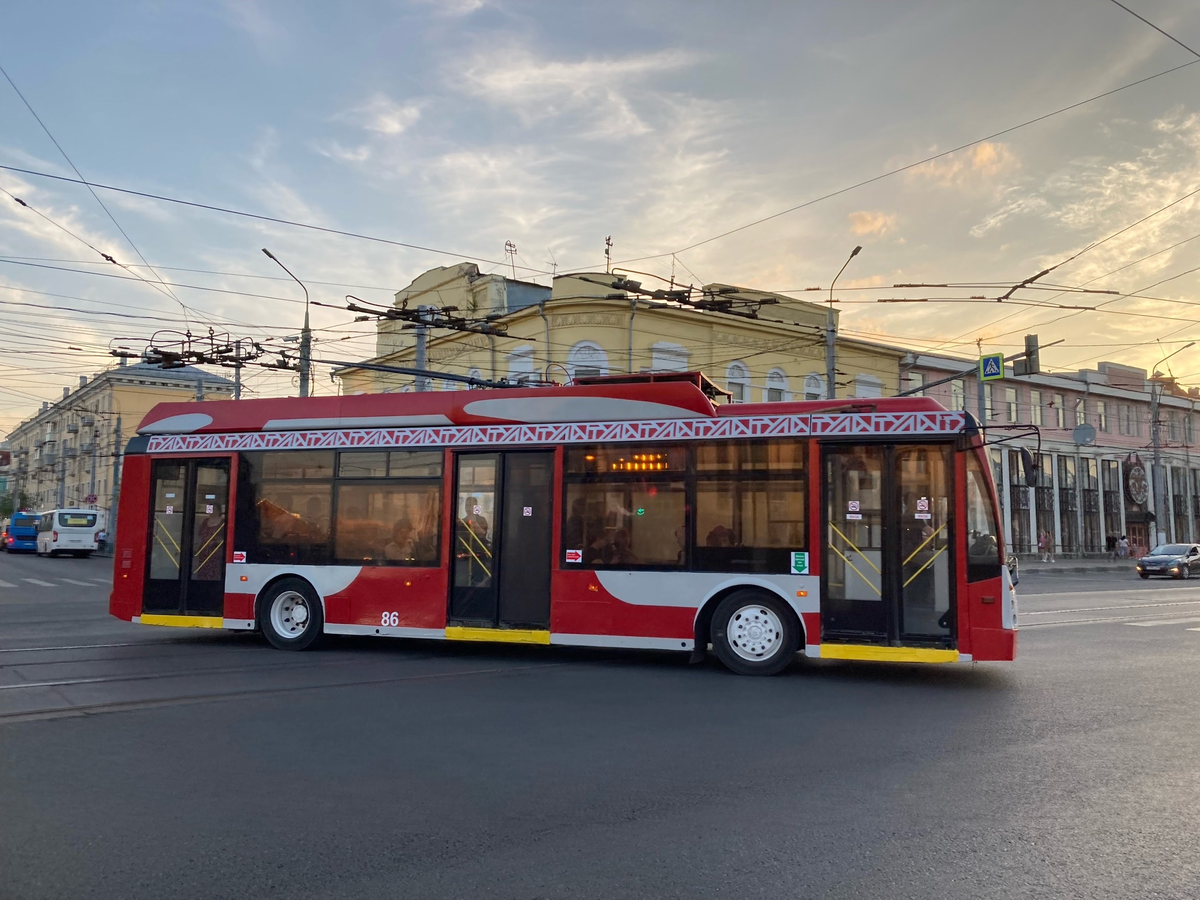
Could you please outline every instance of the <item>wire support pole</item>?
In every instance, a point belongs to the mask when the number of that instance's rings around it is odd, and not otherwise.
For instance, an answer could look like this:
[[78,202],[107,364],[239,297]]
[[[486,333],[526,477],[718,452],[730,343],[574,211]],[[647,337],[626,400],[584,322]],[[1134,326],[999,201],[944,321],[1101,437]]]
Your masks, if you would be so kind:
[[834,313],[834,286],[852,259],[861,252],[862,246],[856,246],[851,253],[831,283],[826,328],[826,393],[827,399],[836,399],[836,347],[837,325]]
[[303,327],[301,332],[299,370],[300,386],[299,384],[300,397],[308,397],[311,389],[311,347],[310,304],[309,293],[306,286],[281,262],[266,248],[262,248],[262,252],[269,258],[278,264],[303,290],[305,297],[305,309]]

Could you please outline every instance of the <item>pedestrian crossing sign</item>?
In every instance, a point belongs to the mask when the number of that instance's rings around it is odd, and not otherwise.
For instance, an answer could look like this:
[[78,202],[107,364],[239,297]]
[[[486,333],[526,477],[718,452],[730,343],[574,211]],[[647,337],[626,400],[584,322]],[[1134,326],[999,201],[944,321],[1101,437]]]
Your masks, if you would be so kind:
[[1003,354],[988,354],[980,357],[979,365],[980,379],[984,381],[999,380],[1004,378],[1004,361]]

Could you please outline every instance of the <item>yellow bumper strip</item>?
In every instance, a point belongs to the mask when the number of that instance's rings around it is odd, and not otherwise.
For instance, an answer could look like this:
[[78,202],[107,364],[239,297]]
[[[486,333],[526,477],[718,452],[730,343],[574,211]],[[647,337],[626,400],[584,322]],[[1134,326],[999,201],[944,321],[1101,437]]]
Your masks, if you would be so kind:
[[223,628],[223,617],[171,615],[147,615],[143,614],[138,619],[139,624],[178,627]]
[[821,643],[819,656],[823,659],[838,659],[907,662],[938,663],[956,662],[959,658],[959,652],[954,650],[913,647],[899,647],[872,645],[859,645],[828,643]]
[[453,626],[448,626],[445,630],[445,635],[448,640],[525,643],[550,645],[550,632],[546,630],[526,630]]

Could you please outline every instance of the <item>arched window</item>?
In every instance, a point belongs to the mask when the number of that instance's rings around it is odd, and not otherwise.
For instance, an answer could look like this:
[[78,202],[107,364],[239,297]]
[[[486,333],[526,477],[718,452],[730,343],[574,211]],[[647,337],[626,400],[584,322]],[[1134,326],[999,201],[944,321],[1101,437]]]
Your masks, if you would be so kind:
[[726,378],[726,385],[732,396],[732,402],[744,402],[749,399],[750,381],[749,372],[745,364],[736,360],[727,367]]
[[581,341],[574,345],[568,352],[567,367],[572,379],[583,377],[602,375],[608,375],[608,358],[606,352],[597,344],[590,341]]
[[782,402],[790,399],[787,376],[781,369],[775,368],[768,373],[764,398],[765,402]]
[[824,399],[826,394],[824,381],[823,377],[815,373],[811,373],[805,378],[804,387],[804,392],[805,400],[817,400]]
[[467,375],[472,378],[475,379],[483,380],[483,375],[480,369],[476,368],[472,368],[468,371]]
[[534,364],[533,347],[526,345],[511,352],[508,356],[509,367],[508,372],[508,381],[516,383],[521,383],[531,380],[535,373]]

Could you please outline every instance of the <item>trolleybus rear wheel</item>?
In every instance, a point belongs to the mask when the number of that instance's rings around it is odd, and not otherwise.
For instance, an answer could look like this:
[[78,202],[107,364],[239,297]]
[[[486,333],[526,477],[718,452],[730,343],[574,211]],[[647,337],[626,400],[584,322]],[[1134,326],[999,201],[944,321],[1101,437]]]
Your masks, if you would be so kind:
[[719,604],[712,618],[711,637],[714,649],[723,664],[733,672],[744,675],[774,675],[790,663],[799,646],[800,626],[793,611],[780,599],[762,591],[747,589],[733,592]]
[[274,584],[259,597],[257,613],[258,624],[267,640],[277,649],[304,650],[314,646],[323,635],[323,610],[321,600],[308,582],[299,578],[285,578]]

